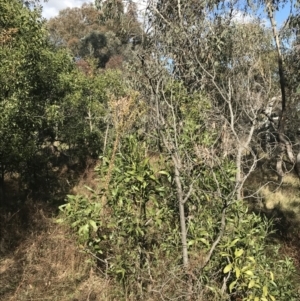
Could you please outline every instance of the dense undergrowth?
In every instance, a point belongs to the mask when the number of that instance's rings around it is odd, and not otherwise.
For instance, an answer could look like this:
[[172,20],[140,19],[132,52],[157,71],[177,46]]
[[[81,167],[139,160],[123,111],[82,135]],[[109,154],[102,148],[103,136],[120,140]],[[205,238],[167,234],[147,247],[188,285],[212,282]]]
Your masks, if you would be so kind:
[[[216,291],[212,290],[212,284],[217,288],[227,260],[222,265],[222,256],[216,255],[212,261],[215,265],[219,259],[218,268],[214,271],[212,265],[200,270],[205,254],[205,240],[209,239],[206,233],[200,239],[200,249],[196,243],[190,244],[191,264],[189,272],[192,277],[193,291],[187,291],[186,275],[183,271],[180,262],[180,249],[177,240],[177,229],[169,230],[167,220],[172,223],[178,218],[171,208],[168,214],[148,216],[149,223],[146,230],[134,224],[132,230],[126,228],[135,223],[129,212],[123,211],[123,219],[118,211],[113,212],[107,206],[94,211],[94,216],[87,212],[101,203],[101,194],[94,196],[100,182],[98,161],[82,172],[76,186],[68,192],[75,195],[69,198],[68,207],[76,206],[82,226],[92,218],[96,221],[97,231],[93,231],[91,222],[91,231],[79,233],[79,237],[67,226],[57,224],[57,206],[39,201],[29,196],[22,206],[17,208],[1,208],[1,247],[0,276],[1,288],[0,295],[2,300],[33,300],[37,299],[52,300],[137,300],[143,296],[144,300],[156,300],[185,298],[189,295],[192,300],[221,300],[222,296]],[[232,216],[229,211],[228,231],[226,235],[230,235],[231,224],[234,229],[241,231],[249,236],[254,231],[250,241],[261,248],[256,250],[263,261],[268,277],[274,277],[274,281],[285,281],[290,273],[289,283],[297,286],[299,278],[299,229],[297,223],[292,223],[298,216],[296,211],[291,220],[284,207],[276,206],[277,202],[284,203],[276,195],[280,190],[282,195],[292,187],[296,187],[296,178],[289,176],[282,188],[277,190],[273,195],[274,208],[270,208],[271,197],[264,196],[260,210],[262,215],[267,214],[273,221],[273,234],[266,233],[268,223],[256,215],[247,213],[245,205],[240,204],[240,209]],[[242,249],[249,254],[249,240],[242,239],[243,233],[235,231],[235,244],[224,239],[219,248],[229,253],[224,257],[237,256],[231,263],[242,268],[237,252]],[[143,150],[135,160],[146,160],[144,165],[137,165],[145,172],[143,176],[158,177],[156,181],[168,181],[165,173],[159,174],[159,168],[166,165],[158,164],[159,158],[143,158]],[[154,203],[148,204],[150,210],[160,211],[159,206],[164,206],[158,196],[159,205]],[[127,188],[134,187],[132,180],[139,182],[133,174],[130,181],[121,181]],[[73,215],[60,215],[59,218],[65,218],[78,221]],[[125,157],[116,159],[117,171]],[[238,211],[238,221],[237,225],[233,218]],[[81,224],[72,224],[72,228],[79,229]],[[260,268],[251,266],[256,275]],[[276,300],[287,300],[282,296],[276,296]],[[284,293],[291,289],[288,285],[284,287]],[[242,231],[238,229],[241,220],[243,227]],[[234,244],[239,247],[232,253]],[[250,260],[249,264],[261,264]],[[145,260],[145,266],[141,265],[141,260]],[[202,223],[201,218],[195,223]],[[233,300],[240,300],[237,295]],[[291,267],[294,262],[296,270]],[[292,261],[287,260],[286,256],[290,257]],[[148,173],[144,170],[147,165]],[[83,216],[90,216],[87,220]],[[127,214],[128,221],[124,220]],[[150,159],[153,163],[148,165]]]
[[[178,216],[172,193],[172,165],[163,157],[149,157],[144,145],[140,145],[134,136],[129,136],[115,155],[113,165],[105,158],[97,162],[90,162],[83,171],[77,170],[77,184],[65,192],[67,203],[59,208],[63,211],[57,216],[57,203],[46,203],[38,199],[38,194],[28,195],[22,206],[1,208],[1,298],[7,300],[30,300],[42,298],[46,300],[149,300],[172,299],[189,300],[238,300],[246,296],[251,301],[249,292],[256,295],[263,294],[266,289],[271,300],[286,300],[287,296],[293,300],[297,300],[296,292],[299,276],[298,225],[290,219],[283,207],[277,206],[283,200],[275,196],[280,190],[283,195],[292,183],[296,188],[296,180],[292,181],[292,176],[287,177],[286,183],[273,194],[274,209],[269,207],[270,197],[262,194],[261,208],[254,208],[260,215],[248,212],[246,204],[237,201],[227,209],[226,228],[211,259],[206,263],[207,254],[221,228],[222,203],[208,196],[192,204],[189,210],[189,250],[190,264],[188,270],[183,269],[181,258],[181,245],[178,226]],[[64,173],[57,173],[59,183],[63,183],[74,170],[67,169]],[[273,220],[273,226],[266,220],[265,215]],[[10,188],[15,189],[10,178]],[[17,198],[16,194],[10,201]]]
[[[198,13],[204,9],[198,1],[173,2],[167,0],[148,10],[149,30],[139,24],[136,8],[131,4],[126,11],[120,1],[108,0],[97,8],[91,5],[80,9],[63,11],[58,18],[48,23],[42,19],[39,5],[18,0],[0,1],[0,111],[0,300],[58,300],[63,301],[104,300],[273,301],[300,300],[300,244],[299,179],[293,175],[297,137],[296,129],[299,97],[298,49],[292,44],[281,54],[276,30],[270,31],[261,20],[237,23],[227,8],[208,2],[205,9],[212,14],[212,19]],[[76,37],[68,34],[60,24],[69,20],[75,23]],[[267,2],[265,7],[272,24],[273,4]],[[290,100],[291,118],[286,118],[286,94]],[[283,33],[296,42],[295,32],[290,28]],[[292,64],[281,65],[282,56]]]

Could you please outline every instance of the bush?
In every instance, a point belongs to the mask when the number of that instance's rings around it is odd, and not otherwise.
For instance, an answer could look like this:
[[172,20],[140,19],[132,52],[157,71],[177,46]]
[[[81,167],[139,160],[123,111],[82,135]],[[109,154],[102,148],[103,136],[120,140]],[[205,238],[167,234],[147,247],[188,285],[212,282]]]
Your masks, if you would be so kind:
[[[149,298],[176,298],[183,301],[188,297],[192,300],[272,300],[299,300],[291,281],[295,269],[290,259],[281,258],[276,246],[268,245],[266,238],[269,232],[269,222],[253,213],[249,214],[246,206],[242,201],[232,202],[227,209],[224,232],[209,261],[205,263],[207,256],[220,232],[224,207],[223,201],[204,193],[203,188],[210,183],[208,170],[197,186],[197,190],[189,202],[187,221],[190,264],[187,271],[182,268],[180,231],[175,194],[173,190],[173,177],[170,171],[170,165],[165,158],[156,158],[160,162],[151,163],[145,155],[145,144],[137,140],[135,136],[129,136],[123,142],[116,157],[111,172],[109,159],[102,157],[102,164],[96,169],[104,183],[109,178],[108,190],[92,191],[92,197],[88,198],[79,195],[68,197],[68,203],[60,207],[63,212],[62,220],[66,221],[77,231],[80,243],[98,259],[99,265],[105,274],[116,279],[122,284],[123,290],[116,290],[118,297]],[[228,171],[231,164],[226,163]],[[158,165],[161,169],[154,169]],[[224,183],[224,190],[228,184]],[[107,178],[110,171],[112,175]]]

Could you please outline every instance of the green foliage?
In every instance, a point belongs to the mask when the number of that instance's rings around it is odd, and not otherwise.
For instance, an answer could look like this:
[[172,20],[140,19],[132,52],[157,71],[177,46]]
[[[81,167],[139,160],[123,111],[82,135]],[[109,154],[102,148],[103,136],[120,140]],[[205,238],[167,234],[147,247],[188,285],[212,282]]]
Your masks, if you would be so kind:
[[[216,148],[218,136],[211,110],[213,102],[220,99],[235,106],[230,110],[239,112],[239,98],[246,102],[250,99],[245,85],[253,80],[263,86],[270,73],[273,77],[273,46],[268,35],[260,25],[236,24],[215,34],[210,32],[221,28],[217,22],[204,33],[202,26],[211,22],[202,17],[193,18],[197,7],[183,5],[183,17],[190,26],[183,36],[181,26],[165,27],[163,18],[156,29],[166,33],[153,43],[161,46],[159,57],[172,57],[177,69],[172,75],[162,65],[160,74],[154,66],[154,75],[144,79],[152,95],[134,93],[130,94],[119,71],[99,71],[112,56],[125,53],[122,45],[129,44],[129,38],[140,34],[136,8],[133,4],[126,14],[121,1],[106,1],[102,7],[105,35],[93,28],[81,30],[85,37],[79,47],[79,39],[74,42],[74,51],[86,57],[97,58],[75,63],[66,51],[54,49],[49,43],[40,13],[37,9],[27,9],[20,0],[0,1],[0,60],[0,159],[2,181],[5,171],[22,171],[25,165],[35,161],[47,146],[57,142],[67,145],[66,153],[85,159],[87,155],[100,156],[105,135],[112,132],[107,142],[109,147],[116,136],[111,156],[101,157],[101,162],[96,170],[101,181],[97,192],[89,188],[89,196],[68,195],[66,204],[59,208],[62,212],[60,222],[67,222],[77,234],[80,244],[97,258],[99,266],[106,274],[124,285],[126,297],[131,289],[139,299],[143,297],[149,284],[158,287],[164,299],[181,299],[190,294],[196,297],[201,293],[204,300],[223,299],[264,300],[299,300],[291,281],[295,270],[291,260],[281,258],[277,247],[267,243],[269,223],[257,215],[248,213],[247,208],[241,201],[234,201],[236,166],[228,159],[223,159]],[[147,155],[149,146],[134,135],[122,136],[132,124],[139,126],[140,120],[123,120],[141,115],[131,113],[153,102],[157,105],[148,107],[151,123],[145,135],[151,136],[157,129],[164,141],[161,155],[150,159]],[[183,273],[171,274],[182,268],[182,240],[180,218],[185,223],[189,263]],[[171,23],[182,17],[170,2],[160,2],[157,7]],[[201,33],[192,44],[188,30],[197,30]],[[85,7],[95,24],[98,16],[92,7]],[[154,83],[159,73],[158,89],[153,93]],[[179,203],[185,209],[182,217],[178,212]],[[143,65],[154,56],[143,56]],[[164,292],[164,285],[173,282],[172,286]],[[133,108],[133,100],[144,104]],[[133,24],[133,28],[124,28],[124,23]],[[156,120],[151,120],[152,112],[157,112]],[[257,34],[263,39],[263,47],[257,39]],[[297,101],[296,87],[291,87]],[[196,49],[191,56],[182,53],[191,54],[190,48]],[[47,165],[50,154],[43,161]],[[253,73],[250,78],[248,64]],[[234,79],[227,84],[228,76]],[[195,48],[193,43],[204,46]],[[178,193],[184,201],[179,202]],[[159,20],[162,15],[153,15]],[[153,67],[146,66],[147,72]],[[208,48],[212,50],[207,57]],[[239,80],[241,85],[234,86]],[[219,113],[223,108],[218,105]],[[244,37],[248,43],[242,43]],[[229,98],[223,96],[228,92]]]
[[54,116],[58,116],[57,124],[58,130],[58,136],[60,140],[65,142],[76,152],[82,157],[88,154],[94,156],[99,155],[102,151],[103,139],[107,125],[110,123],[109,115],[108,102],[111,96],[120,97],[126,94],[126,89],[122,80],[120,72],[114,71],[100,72],[96,70],[95,62],[91,60],[88,63],[88,75],[81,70],[75,69],[69,73],[65,73],[61,75],[61,82],[62,88],[65,92],[65,96],[53,107],[54,112]]
[[89,60],[77,68],[70,54],[65,49],[56,49],[49,43],[47,34],[39,10],[26,8],[20,1],[0,1],[1,16],[0,21],[0,54],[1,58],[0,75],[0,137],[2,142],[0,146],[0,156],[1,176],[8,172],[18,172],[25,184],[32,176],[36,177],[36,172],[31,170],[33,165],[40,171],[45,170],[40,174],[46,176],[47,162],[53,163],[53,143],[57,145],[65,145],[64,152],[65,158],[71,158],[76,162],[85,162],[86,156],[97,156],[102,150],[102,141],[109,122],[109,115],[107,103],[111,95],[118,97],[125,94],[125,89],[120,72],[110,71],[101,73],[97,70],[95,61]]
[[[190,95],[180,82],[171,81],[163,93],[165,104],[164,115],[169,125],[175,120],[175,126],[168,126],[163,129],[166,139],[178,147],[177,152],[184,160],[180,179],[185,191],[192,184],[193,190],[185,204],[188,252],[189,256],[189,270],[206,290],[200,292],[209,300],[227,300],[240,297],[246,300],[274,300],[285,300],[288,296],[292,301],[298,298],[292,284],[293,266],[290,260],[282,260],[275,250],[269,252],[275,246],[268,246],[267,241],[269,223],[258,215],[248,213],[246,205],[241,201],[233,201],[236,167],[231,160],[213,157],[214,129],[206,126],[206,119],[209,115],[210,103],[203,95],[196,93]],[[173,161],[167,155],[156,158],[156,162],[152,162],[146,156],[147,145],[132,135],[122,139],[113,165],[107,157],[101,157],[101,163],[97,170],[102,181],[100,193],[93,192],[92,197],[87,199],[80,196],[69,197],[68,204],[62,207],[64,219],[76,229],[82,243],[105,264],[103,268],[112,278],[120,280],[127,292],[133,289],[135,296],[142,296],[148,284],[156,285],[149,277],[149,273],[156,276],[156,281],[169,277],[171,272],[179,268],[182,263],[180,227]],[[174,298],[191,290],[195,296],[200,293],[197,285],[187,288],[187,274],[177,274],[176,288],[180,282],[186,284],[177,292],[165,292],[166,296]],[[211,258],[206,262],[207,257],[215,244]],[[221,240],[215,245],[218,236]],[[227,215],[223,219],[224,209]],[[105,186],[106,179],[109,185]]]
[[105,68],[106,65],[110,58],[116,55],[120,55],[122,53],[121,42],[116,36],[114,32],[109,31],[105,33],[100,32],[96,31],[92,31],[86,36],[81,40],[80,49],[79,53],[81,57],[95,57],[98,61],[98,67]]
[[[146,264],[150,264],[150,255],[157,246],[161,246],[165,252],[170,252],[170,234],[171,222],[174,212],[167,206],[166,189],[162,183],[170,181],[168,173],[162,170],[155,171],[145,156],[145,148],[139,144],[135,136],[130,136],[124,140],[121,150],[116,157],[112,173],[112,179],[109,185],[109,191],[99,194],[94,193],[93,197],[89,200],[80,196],[69,196],[67,204],[60,207],[64,213],[64,217],[77,231],[81,241],[85,242],[89,247],[91,251],[101,258],[107,258],[108,266],[108,273],[125,283],[136,280]],[[109,162],[108,158],[102,158],[102,163],[97,169],[101,178],[105,179],[109,169]],[[103,193],[106,195],[106,202],[103,201]],[[176,235],[176,231],[172,235]]]
[[[89,247],[91,244],[99,242],[99,239],[96,238],[96,234],[98,229],[100,225],[99,216],[99,212],[101,211],[100,202],[92,202],[86,198],[82,196],[78,196],[68,195],[68,203],[64,205],[60,206],[60,210],[64,211],[67,218],[71,223],[71,227],[78,231],[79,241],[83,243],[89,242]],[[95,252],[97,249],[97,245],[94,246],[92,245]],[[59,223],[63,222],[63,218],[58,220]]]
[[[113,230],[111,234],[111,239],[116,242],[121,250],[125,248],[129,251],[124,254],[119,254],[119,262],[114,264],[114,271],[122,270],[121,266],[126,262],[129,266],[124,270],[122,275],[127,277],[134,272],[137,264],[142,267],[146,264],[146,260],[147,256],[155,246],[161,243],[163,236],[158,234],[167,228],[169,218],[172,213],[165,204],[166,189],[163,185],[163,180],[166,176],[164,171],[155,171],[149,163],[149,159],[145,158],[145,148],[138,144],[135,136],[129,136],[124,143],[121,153],[117,155],[108,194],[107,205],[112,211],[110,224]],[[102,172],[106,170],[105,160],[103,161]]]
[[47,26],[50,33],[49,38],[52,43],[58,47],[65,47],[71,51],[74,57],[79,58],[97,58],[97,67],[104,68],[121,68],[124,60],[132,59],[131,40],[133,36],[136,41],[142,32],[137,20],[135,4],[131,3],[128,5],[127,12],[124,12],[122,1],[105,1],[100,13],[92,3],[84,4],[79,8],[68,8],[60,11],[58,16],[49,20]]
[[[99,258],[100,264],[110,276],[122,282],[127,291],[133,288],[133,283],[139,283],[143,288],[149,281],[148,273],[161,277],[181,264],[179,224],[173,188],[173,175],[169,170],[171,166],[165,161],[162,169],[154,170],[153,166],[145,156],[145,144],[139,141],[133,136],[128,136],[123,142],[116,157],[108,190],[100,193],[92,192],[92,196],[88,199],[81,196],[69,196],[67,204],[61,207],[63,213],[61,221],[67,221],[77,232],[81,243]],[[244,300],[297,300],[298,297],[292,285],[293,265],[289,259],[283,260],[278,253],[278,248],[267,244],[266,238],[269,232],[269,222],[253,213],[249,214],[245,205],[241,201],[231,203],[227,209],[225,230],[212,258],[204,268],[202,265],[221,228],[221,217],[225,203],[213,192],[220,189],[224,195],[228,193],[232,181],[231,176],[235,171],[233,165],[225,162],[222,169],[215,168],[215,178],[212,171],[203,167],[199,181],[195,183],[195,191],[187,205],[187,213],[188,243],[191,271],[204,286],[208,288],[207,298],[217,298],[227,300],[240,297]],[[104,181],[109,169],[109,160],[103,157],[101,164],[97,169],[100,178]],[[139,285],[136,285],[134,294],[142,294],[142,290],[138,293]],[[160,267],[164,261],[165,267]],[[226,285],[222,288],[224,281]]]
[[64,92],[59,89],[59,74],[63,72],[69,72],[73,65],[70,57],[64,52],[56,52],[47,45],[45,32],[39,11],[27,9],[20,1],[0,1],[1,16],[0,21],[1,44],[0,53],[1,58],[0,75],[0,137],[2,142],[0,148],[1,159],[1,164],[3,171],[11,171],[18,170],[19,163],[27,161],[34,155],[38,148],[38,138],[39,134],[47,122],[45,115],[45,111],[46,107],[53,104]]
[[270,223],[266,220],[254,214],[248,214],[246,206],[241,203],[237,203],[232,205],[228,212],[227,221],[227,231],[219,247],[219,255],[224,258],[227,262],[222,271],[227,277],[229,293],[236,296],[243,296],[245,300],[297,300],[298,296],[292,285],[295,268],[291,260],[287,258],[286,259],[280,258],[278,251],[278,246],[268,245],[266,238],[268,236]]

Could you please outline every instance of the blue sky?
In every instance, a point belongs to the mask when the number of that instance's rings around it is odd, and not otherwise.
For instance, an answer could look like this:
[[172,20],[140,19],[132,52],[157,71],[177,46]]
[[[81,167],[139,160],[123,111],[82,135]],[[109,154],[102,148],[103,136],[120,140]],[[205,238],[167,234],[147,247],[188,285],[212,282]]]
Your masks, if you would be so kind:
[[[283,26],[288,17],[290,13],[291,4],[289,3],[283,6],[285,7],[280,6],[278,11],[276,11],[274,12],[276,21],[279,28]],[[268,17],[266,13],[265,14],[265,18],[268,19]]]
[[288,6],[286,6],[282,9],[281,7],[280,11],[276,11],[275,13],[276,15],[276,19],[279,26],[282,26],[286,19],[287,19],[290,12],[290,5]]

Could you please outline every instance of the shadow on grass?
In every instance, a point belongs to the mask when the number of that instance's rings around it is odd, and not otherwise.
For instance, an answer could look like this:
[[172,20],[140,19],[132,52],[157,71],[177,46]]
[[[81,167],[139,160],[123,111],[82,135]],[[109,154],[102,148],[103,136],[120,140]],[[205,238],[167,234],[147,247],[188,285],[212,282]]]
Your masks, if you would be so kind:
[[13,251],[29,233],[38,231],[42,227],[41,221],[32,219],[36,214],[32,210],[41,210],[48,217],[58,214],[58,207],[65,202],[66,195],[72,193],[73,187],[93,170],[97,160],[84,156],[79,156],[75,154],[67,155],[61,152],[51,152],[48,148],[44,148],[33,158],[29,161],[22,164],[18,172],[6,174],[4,184],[4,193],[1,194],[0,207],[0,256]]
[[[30,294],[35,297],[39,291],[39,300],[74,300],[67,297],[67,293],[72,296],[79,280],[88,275],[87,269],[90,269],[90,265],[84,264],[77,248],[75,241],[67,237],[68,233],[54,224],[53,219],[58,213],[58,206],[64,203],[67,194],[72,193],[73,187],[86,178],[94,169],[97,160],[84,156],[73,155],[68,156],[58,152],[54,153],[45,148],[29,161],[23,164],[17,172],[6,174],[4,183],[5,193],[1,195],[0,210],[0,300],[30,300]],[[61,295],[57,299],[54,295],[54,282],[55,288]],[[50,294],[46,296],[41,293],[46,290]]]

